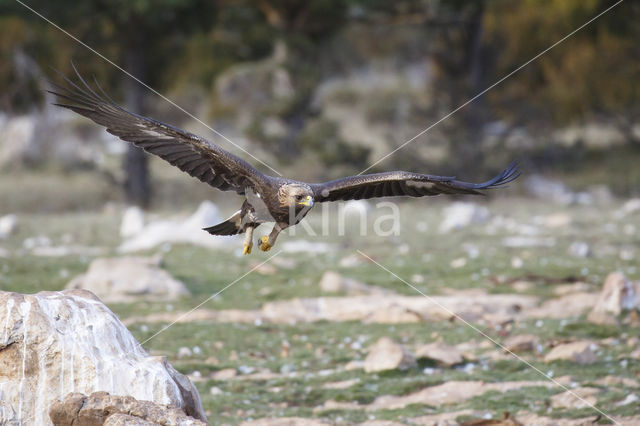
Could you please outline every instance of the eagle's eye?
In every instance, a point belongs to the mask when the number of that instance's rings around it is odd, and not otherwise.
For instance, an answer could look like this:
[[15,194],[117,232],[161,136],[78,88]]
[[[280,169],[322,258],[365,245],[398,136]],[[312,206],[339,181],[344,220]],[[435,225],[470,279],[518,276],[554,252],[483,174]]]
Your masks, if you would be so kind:
[[301,195],[297,195],[296,194],[295,199],[298,201],[302,200],[303,196]]

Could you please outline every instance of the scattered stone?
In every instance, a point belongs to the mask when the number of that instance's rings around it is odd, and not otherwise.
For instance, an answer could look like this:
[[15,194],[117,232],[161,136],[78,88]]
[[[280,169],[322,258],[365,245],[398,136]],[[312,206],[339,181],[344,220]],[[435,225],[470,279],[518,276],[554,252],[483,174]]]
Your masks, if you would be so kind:
[[587,292],[591,290],[591,286],[584,282],[576,282],[571,284],[565,284],[556,286],[553,288],[553,292],[555,295],[562,296],[574,293],[582,293]]
[[427,319],[422,314],[409,308],[398,305],[392,305],[385,309],[377,310],[362,319],[363,323],[395,324],[424,322]]
[[[294,323],[298,321],[312,322],[319,321],[344,321],[365,320],[372,322],[372,317],[383,319],[382,312],[388,309],[397,309],[397,314],[407,310],[410,314],[405,316],[410,322],[415,322],[419,319],[435,321],[452,318],[452,312],[470,321],[478,320],[488,313],[502,313],[516,317],[536,307],[537,297],[513,294],[489,294],[477,292],[471,298],[467,294],[436,296],[429,297],[389,295],[382,297],[376,295],[337,297],[303,298],[265,303],[261,310],[263,320],[275,323]],[[395,313],[389,320],[397,319]]]
[[288,418],[284,418],[260,419],[242,422],[239,426],[330,426],[333,424],[321,420],[306,418],[290,417]]
[[636,198],[628,200],[618,211],[614,212],[614,219],[621,219],[628,215],[632,214],[636,212],[640,211],[640,198]]
[[413,367],[417,364],[413,355],[403,346],[386,337],[382,337],[372,346],[364,362],[364,371],[368,373],[375,372],[398,369],[405,369]]
[[[556,418],[541,416],[537,414],[524,411],[520,411],[515,416],[516,421],[520,422],[520,424],[528,426],[530,425],[541,426],[588,426],[596,424],[600,416],[596,417],[595,415],[587,418],[577,418],[573,419],[569,418]],[[616,417],[616,420],[623,421],[624,418]],[[624,424],[634,424],[625,422]]]
[[535,350],[539,344],[540,340],[538,336],[533,335],[529,334],[522,334],[508,337],[503,343],[503,346],[508,350],[512,352],[517,353]]
[[640,387],[640,382],[635,379],[627,377],[621,377],[608,375],[594,382],[596,384],[607,387],[616,386],[631,387],[636,388]]
[[17,226],[18,220],[16,214],[11,214],[0,217],[0,239],[5,239],[14,232]]
[[334,244],[330,244],[321,242],[312,242],[305,240],[301,240],[287,241],[283,242],[281,246],[282,252],[289,253],[297,253],[320,254],[331,252],[335,251],[336,247]]
[[449,367],[463,362],[464,360],[462,355],[456,347],[445,344],[447,343],[437,342],[432,343],[419,346],[415,351],[415,357],[418,359],[424,358],[433,360],[442,366]]
[[176,299],[189,293],[185,285],[172,277],[169,273],[160,267],[162,260],[160,256],[152,257],[134,257],[100,258],[93,260],[89,266],[87,273],[81,275],[75,278],[67,285],[67,289],[83,289],[91,291],[106,302],[129,302],[143,296],[145,299],[168,300]]
[[206,421],[199,394],[191,382],[171,366],[164,357],[149,356],[114,314],[90,292],[81,289],[25,295],[0,291],[0,362],[0,369],[3,375],[2,396],[0,400],[0,423],[17,424],[48,424],[47,416],[52,402],[65,397],[71,391],[89,394],[98,391],[105,391],[163,405],[172,405],[183,409],[187,414]]
[[568,391],[562,392],[551,397],[551,405],[555,408],[584,408],[592,406],[596,404],[597,400],[596,396],[599,392],[599,388],[585,387],[579,387]]
[[569,226],[573,220],[569,214],[563,212],[559,212],[547,216],[537,217],[533,218],[535,223],[549,228],[563,228]]
[[140,233],[144,229],[145,225],[145,216],[143,211],[140,207],[136,206],[131,206],[126,209],[123,215],[121,224],[120,229],[120,236],[124,238],[129,238]]
[[375,286],[371,286],[359,281],[345,277],[334,271],[326,271],[322,276],[319,284],[322,291],[330,293],[364,294],[393,294],[390,290]]
[[367,259],[363,258],[360,254],[353,254],[342,258],[339,262],[339,266],[343,268],[350,268],[355,267],[365,262]]
[[187,358],[192,357],[193,354],[191,349],[183,346],[178,349],[177,356],[179,358]]
[[530,193],[537,198],[547,201],[553,201],[564,205],[575,204],[581,204],[588,205],[592,203],[592,198],[589,193],[581,192],[576,193],[570,190],[560,181],[549,179],[538,175],[534,175],[525,180],[525,186]]
[[584,258],[588,257],[592,255],[591,249],[587,243],[580,241],[576,241],[571,244],[568,251],[571,256],[580,258]]
[[462,268],[462,267],[466,266],[467,263],[467,259],[463,257],[459,258],[457,258],[451,261],[450,264],[451,268],[456,269]]
[[179,408],[158,404],[148,401],[141,401],[129,396],[119,396],[111,395],[107,392],[95,392],[88,396],[78,393],[70,393],[61,401],[56,401],[50,406],[49,415],[52,423],[56,426],[86,425],[91,426],[96,425],[125,426],[154,426],[158,425],[165,426],[175,425],[196,426],[206,426],[206,421],[189,416]]
[[574,362],[578,364],[594,364],[597,360],[597,356],[595,352],[597,345],[590,341],[577,341],[571,343],[561,344],[555,347],[545,356],[544,361],[546,362],[550,362],[558,360],[566,360]]
[[250,264],[250,270],[251,270],[261,275],[267,275],[265,276],[275,275],[278,271],[277,267],[271,263],[267,263],[263,262],[259,263],[253,260]]
[[639,401],[640,399],[636,394],[628,394],[624,399],[615,403],[615,406],[623,406],[631,404],[633,404]]
[[444,220],[439,227],[439,232],[444,234],[457,229],[461,229],[472,224],[478,224],[487,222],[489,219],[489,212],[487,208],[470,202],[455,202],[443,209]]
[[297,265],[297,263],[294,259],[281,256],[277,256],[277,257],[272,258],[271,263],[282,269],[290,270],[294,269]]
[[594,306],[599,296],[594,293],[581,292],[577,293],[567,294],[560,297],[547,300],[538,307],[534,309],[524,312],[524,316],[531,318],[567,318],[582,315]]
[[392,395],[385,395],[377,397],[374,402],[365,407],[368,410],[388,410],[401,409],[412,404],[420,404],[437,407],[459,403],[465,401],[489,391],[506,392],[527,387],[543,386],[549,388],[557,386],[548,381],[483,383],[482,381],[449,381],[440,385],[428,387],[416,392],[405,395],[398,396]]
[[464,409],[462,410],[433,414],[410,418],[409,424],[432,426],[460,426],[456,419],[464,416],[478,416],[482,413],[468,409]]
[[196,212],[184,220],[163,220],[150,223],[136,234],[122,243],[117,250],[123,253],[127,253],[144,250],[148,250],[166,243],[176,243],[191,244],[209,248],[226,247],[229,242],[229,238],[215,238],[202,229],[216,224],[222,221],[218,208],[214,203],[206,201],[201,203]]
[[350,371],[364,369],[364,365],[365,365],[364,361],[358,360],[352,360],[347,363],[344,367],[345,371]]
[[639,348],[637,349],[636,349],[630,353],[629,353],[627,357],[632,359],[639,360],[640,360],[640,348]]
[[214,380],[227,380],[235,378],[237,375],[237,370],[234,368],[224,368],[226,369],[219,370],[211,374],[211,378]]
[[506,237],[502,240],[502,244],[507,247],[517,248],[536,247],[551,247],[555,246],[556,242],[555,238],[551,237],[541,237],[519,236],[509,236],[511,237]]
[[322,387],[325,389],[345,389],[350,387],[360,382],[360,378],[352,378],[354,379],[350,379],[337,382],[330,382],[324,383]]
[[636,286],[620,272],[613,272],[608,275],[602,289],[595,306],[592,312],[603,312],[610,313],[616,316],[621,314],[622,310],[631,310],[638,307],[638,300],[639,296],[636,291]]

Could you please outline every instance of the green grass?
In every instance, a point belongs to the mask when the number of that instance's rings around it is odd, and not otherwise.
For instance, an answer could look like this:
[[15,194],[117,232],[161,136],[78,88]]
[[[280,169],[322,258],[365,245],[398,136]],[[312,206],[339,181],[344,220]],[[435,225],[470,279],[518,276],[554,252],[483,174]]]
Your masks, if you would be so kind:
[[[452,345],[469,341],[483,342],[483,338],[459,321],[406,324],[365,324],[358,321],[284,324],[226,324],[207,322],[176,324],[144,344],[149,353],[166,355],[178,371],[193,375],[196,370],[201,378],[196,383],[212,423],[236,424],[245,419],[272,416],[322,417],[327,420],[361,422],[373,417],[401,421],[415,416],[470,408],[500,418],[503,412],[531,411],[555,417],[579,417],[595,415],[592,410],[549,410],[548,399],[562,390],[556,388],[530,387],[504,393],[490,392],[450,406],[434,407],[410,405],[401,409],[372,411],[339,409],[313,412],[327,400],[368,404],[381,395],[403,395],[453,380],[482,380],[488,382],[545,379],[516,359],[493,361],[489,355],[495,348],[479,348],[471,371],[461,366],[443,369],[425,361],[410,370],[371,374],[343,368],[348,362],[364,360],[368,347],[383,335],[409,346],[431,342],[435,335]],[[279,256],[296,262],[293,269],[279,268],[275,275],[250,274],[202,307],[209,309],[259,309],[265,302],[324,295],[317,284],[325,270],[335,270],[347,276],[406,295],[416,295],[416,291],[370,262],[362,262],[354,267],[340,267],[340,260],[360,250],[430,296],[474,287],[492,293],[520,293],[508,280],[532,274],[541,277],[522,293],[539,297],[541,301],[554,297],[558,279],[573,276],[585,281],[594,292],[599,289],[607,273],[622,269],[631,279],[640,279],[637,261],[620,259],[619,252],[623,247],[640,247],[640,218],[636,214],[617,222],[608,216],[611,208],[576,206],[566,207],[519,198],[494,200],[486,204],[493,218],[501,215],[520,224],[532,225],[535,217],[561,212],[572,216],[572,224],[565,228],[539,228],[539,238],[554,237],[557,243],[552,247],[508,248],[501,241],[513,233],[501,228],[490,234],[484,224],[442,235],[437,232],[445,202],[401,202],[401,235],[391,237],[359,236],[357,223],[347,221],[347,235],[339,238],[334,221],[327,235],[295,237],[335,245],[335,250],[317,255],[284,253]],[[107,210],[101,213],[20,214],[18,231],[0,245],[14,254],[8,259],[0,258],[0,290],[27,292],[62,289],[72,277],[85,271],[92,257],[78,255],[49,258],[36,256],[22,246],[24,239],[43,234],[55,245],[70,244],[104,248],[104,255],[116,255],[120,212]],[[636,378],[640,375],[640,363],[636,360],[621,361],[632,349],[624,342],[640,335],[639,329],[630,325],[605,326],[589,324],[583,316],[577,318],[524,320],[500,330],[481,324],[475,324],[495,340],[502,341],[505,333],[539,335],[544,353],[528,352],[521,356],[544,372],[553,372],[554,377],[569,375],[574,383],[589,386],[606,375]],[[203,301],[278,250],[279,244],[268,255],[257,250],[251,256],[239,257],[237,241],[224,250],[210,250],[184,245],[173,245],[164,255],[165,269],[188,286],[192,295],[173,302],[142,301],[109,305],[122,319],[151,313],[185,311]],[[601,344],[596,364],[582,366],[567,362],[544,363],[542,359],[552,342],[567,339],[618,340],[618,344]],[[637,404],[619,407],[614,404],[639,389],[599,386],[598,407],[613,415],[638,415]],[[210,374],[225,368],[272,372],[278,376],[264,380],[214,380]],[[137,323],[129,326],[136,339],[145,340],[164,327],[162,323]],[[595,255],[578,259],[567,254],[571,242],[587,241]],[[358,379],[354,385],[344,389],[324,389],[324,383]],[[179,348],[198,348],[191,357],[177,358]],[[468,258],[464,267],[452,268],[451,260],[462,257]],[[317,232],[322,222],[319,214],[308,219]],[[520,270],[510,266],[514,256],[523,260]],[[291,347],[288,357],[280,356],[285,340]],[[429,225],[425,232],[416,230],[418,221]],[[615,231],[605,231],[605,223],[617,223]],[[635,233],[624,232],[624,225],[636,227]],[[423,276],[423,282],[411,282],[414,275]],[[278,244],[294,239],[284,235]],[[221,394],[212,395],[210,389],[215,386]],[[430,375],[422,371],[427,367],[434,370]],[[469,250],[478,252],[476,257],[469,256]]]

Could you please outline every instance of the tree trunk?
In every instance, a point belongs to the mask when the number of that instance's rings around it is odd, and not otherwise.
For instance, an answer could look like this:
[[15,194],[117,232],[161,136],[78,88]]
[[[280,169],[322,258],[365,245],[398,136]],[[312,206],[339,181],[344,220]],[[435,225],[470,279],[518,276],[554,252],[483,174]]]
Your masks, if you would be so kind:
[[[127,202],[145,208],[149,207],[151,196],[151,190],[148,166],[148,156],[142,149],[130,144],[124,159],[125,182],[124,187]],[[144,46],[141,41],[131,40],[125,51],[126,70],[144,82],[146,74],[146,62]],[[144,87],[129,77],[124,81],[125,102],[128,109],[135,113],[144,114],[143,100],[144,96]]]

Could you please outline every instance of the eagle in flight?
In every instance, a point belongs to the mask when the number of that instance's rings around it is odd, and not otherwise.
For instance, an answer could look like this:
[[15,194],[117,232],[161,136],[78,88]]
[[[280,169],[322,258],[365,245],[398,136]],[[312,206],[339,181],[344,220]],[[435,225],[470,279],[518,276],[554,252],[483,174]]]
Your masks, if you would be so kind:
[[452,177],[437,176],[403,171],[395,171],[346,177],[322,183],[307,183],[264,174],[242,159],[199,136],[170,125],[128,111],[115,103],[96,82],[95,88],[86,83],[80,74],[75,71],[80,81],[76,83],[64,76],[67,86],[51,83],[56,88],[50,92],[58,97],[60,103],[55,104],[69,109],[88,118],[105,127],[108,132],[161,158],[192,176],[222,191],[233,191],[246,197],[241,209],[224,222],[204,229],[214,235],[233,235],[245,233],[243,254],[251,253],[254,229],[264,222],[276,222],[270,235],[261,237],[259,247],[263,252],[271,249],[281,231],[300,222],[315,204],[321,202],[354,200],[396,196],[422,197],[443,194],[480,194],[480,190],[495,188],[510,182],[520,176],[516,162],[490,180],[477,184],[460,181]]

